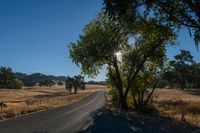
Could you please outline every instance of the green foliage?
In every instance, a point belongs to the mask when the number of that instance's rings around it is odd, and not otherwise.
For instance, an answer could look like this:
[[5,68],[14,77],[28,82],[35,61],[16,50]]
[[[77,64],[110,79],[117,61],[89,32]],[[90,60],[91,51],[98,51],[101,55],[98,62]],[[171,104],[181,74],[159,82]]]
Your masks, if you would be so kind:
[[125,44],[126,46],[127,38],[124,33],[123,33],[120,25],[113,21],[110,21],[108,17],[102,14],[99,14],[98,17],[86,26],[83,31],[83,35],[80,35],[80,36],[79,40],[75,43],[71,43],[70,46],[70,55],[74,63],[76,63],[79,67],[81,64],[81,69],[83,73],[88,75],[91,76],[98,74],[100,68],[105,64],[109,64],[112,60],[113,57],[114,59],[114,53],[120,50]]
[[0,88],[15,89],[21,89],[23,86],[23,84],[21,80],[17,79],[14,75],[14,73],[12,73],[12,69],[11,68],[1,67],[0,68]]
[[189,35],[194,37],[195,45],[197,46],[200,39],[200,4],[199,0],[104,0],[105,8],[106,12],[113,18],[115,19],[119,19],[122,23],[124,23],[129,27],[127,28],[132,29],[131,23],[132,23],[139,18],[143,17],[152,18],[156,19],[156,20],[165,25],[175,26],[173,28],[178,29],[182,27],[187,27],[189,30]]
[[174,55],[174,60],[170,61],[170,64],[175,72],[176,72],[176,78],[178,82],[179,82],[182,89],[184,89],[186,86],[186,82],[189,77],[189,74],[191,69],[190,64],[191,64],[195,61],[193,61],[193,57],[190,53],[189,51],[181,50],[180,49],[180,54],[175,56]]
[[[140,18],[132,24],[132,29],[127,29],[127,27],[105,15],[100,13],[91,23],[86,26],[83,32],[79,39],[76,43],[71,43],[70,48],[70,54],[72,59],[77,65],[81,67],[82,72],[90,76],[96,75],[101,67],[104,65],[106,65],[108,69],[107,77],[108,75],[108,83],[110,83],[112,87],[117,89],[119,100],[119,106],[125,109],[127,108],[126,99],[127,101],[127,96],[130,90],[134,90],[136,84],[141,84],[141,81],[137,78],[141,76],[141,80],[145,80],[144,84],[150,84],[153,80],[147,82],[146,76],[150,79],[159,72],[163,63],[165,59],[165,46],[173,41],[175,35],[172,30],[171,27],[163,25],[155,19]],[[131,38],[135,39],[134,44],[130,44],[128,40]],[[140,87],[143,88],[147,87]]]
[[168,85],[172,86],[173,87],[181,87],[182,89],[189,88],[198,88],[200,87],[199,84],[200,65],[193,60],[193,57],[189,51],[181,50],[180,49],[180,53],[178,55],[174,56],[174,60],[169,61],[170,69],[166,72],[163,75],[163,79],[168,81]]
[[71,93],[73,88],[74,88],[74,93],[77,93],[77,89],[85,90],[85,86],[84,77],[80,75],[75,75],[74,77],[70,77],[68,76],[66,81],[65,84],[66,89],[70,91]]

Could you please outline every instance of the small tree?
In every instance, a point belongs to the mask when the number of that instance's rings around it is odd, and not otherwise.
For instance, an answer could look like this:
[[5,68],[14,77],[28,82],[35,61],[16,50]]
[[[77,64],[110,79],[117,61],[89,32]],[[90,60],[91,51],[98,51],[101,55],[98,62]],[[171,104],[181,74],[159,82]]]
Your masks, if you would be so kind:
[[182,90],[185,88],[186,88],[186,82],[190,81],[189,80],[192,68],[191,65],[192,64],[194,63],[193,58],[193,57],[190,53],[189,51],[181,50],[180,49],[180,54],[179,54],[175,56],[174,55],[174,60],[170,61],[170,63],[169,63],[171,66],[174,72],[176,72],[176,78],[178,82],[179,83]]
[[76,94],[77,93],[77,89],[79,89],[79,88],[83,90],[85,89],[84,77],[80,75],[76,75],[73,77],[69,77],[68,75],[66,82],[65,83],[66,89],[68,89],[71,93],[72,89],[73,87],[74,89],[74,93]]
[[80,75],[76,75],[75,77],[74,75],[74,86],[73,84],[75,91],[76,94],[77,92],[78,87],[79,88],[83,90],[85,89],[84,77]]
[[65,82],[65,87],[68,91],[69,89],[69,92],[72,92],[73,85],[74,79],[68,76]]

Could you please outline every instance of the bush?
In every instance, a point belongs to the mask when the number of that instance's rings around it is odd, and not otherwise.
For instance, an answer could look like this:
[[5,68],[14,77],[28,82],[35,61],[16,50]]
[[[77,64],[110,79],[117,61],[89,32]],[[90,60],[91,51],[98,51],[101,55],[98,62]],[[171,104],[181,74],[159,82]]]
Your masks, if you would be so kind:
[[0,68],[0,88],[15,89],[21,89],[23,86],[23,82],[15,77],[14,74],[13,72],[12,74],[12,70],[11,68],[1,67]]
[[14,79],[12,80],[8,83],[6,88],[15,89],[22,89],[23,84],[22,81],[21,81],[18,79]]

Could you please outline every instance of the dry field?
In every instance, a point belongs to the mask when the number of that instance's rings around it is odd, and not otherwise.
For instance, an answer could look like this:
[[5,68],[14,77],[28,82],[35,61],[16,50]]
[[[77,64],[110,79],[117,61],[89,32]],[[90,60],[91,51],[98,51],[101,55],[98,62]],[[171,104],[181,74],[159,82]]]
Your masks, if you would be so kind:
[[93,92],[98,90],[101,89],[105,89],[105,87],[104,86],[94,85],[87,85],[85,90],[79,90],[77,94],[74,94],[67,92],[64,86],[43,87],[25,87],[24,89],[20,90],[16,90],[0,89],[0,101],[3,101],[6,105],[6,107],[1,108],[0,113],[0,119],[3,119],[13,117],[20,116],[24,114],[36,111],[52,108],[69,104],[76,102],[86,97]]
[[198,91],[184,91],[173,89],[158,89],[155,91],[154,102],[155,106],[162,115],[170,117],[175,119],[180,120],[198,127],[200,127],[200,90]]

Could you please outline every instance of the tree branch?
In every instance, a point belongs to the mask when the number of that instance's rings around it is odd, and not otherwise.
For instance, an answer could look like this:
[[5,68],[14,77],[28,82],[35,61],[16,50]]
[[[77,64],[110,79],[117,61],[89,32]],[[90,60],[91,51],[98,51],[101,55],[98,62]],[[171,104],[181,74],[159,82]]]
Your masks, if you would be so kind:
[[133,75],[130,79],[128,83],[127,87],[125,91],[125,94],[123,95],[127,96],[131,86],[131,84],[135,78],[136,76],[142,68],[148,57],[152,54],[154,50],[158,48],[158,47],[162,45],[161,41],[156,44],[158,45],[153,45],[151,49],[148,53],[144,55],[142,60],[140,64],[139,65],[139,66],[136,71],[135,71]]

